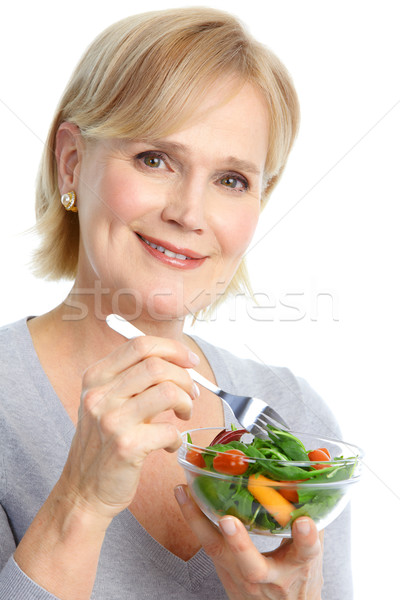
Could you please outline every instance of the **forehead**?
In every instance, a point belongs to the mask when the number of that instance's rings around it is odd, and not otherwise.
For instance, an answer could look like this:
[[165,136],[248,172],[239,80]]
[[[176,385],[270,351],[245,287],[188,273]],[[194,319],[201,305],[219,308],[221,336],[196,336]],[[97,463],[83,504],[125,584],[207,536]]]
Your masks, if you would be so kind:
[[249,157],[264,165],[268,151],[269,129],[269,114],[266,100],[256,87],[248,83],[228,89],[225,82],[211,90],[207,98],[200,104],[191,117],[179,130],[162,138],[178,145],[208,150],[213,155],[220,153],[225,156],[232,154],[244,160]]
[[270,119],[266,99],[253,84],[224,79],[210,87],[209,93],[197,103],[189,117],[185,119],[178,129],[164,135],[164,131],[168,128],[168,124],[159,123],[159,135],[119,138],[110,138],[100,141],[100,146],[107,154],[107,149],[118,148],[132,151],[131,144],[135,142],[145,142],[167,152],[171,151],[185,158],[195,157],[205,162],[237,162],[237,169],[243,168],[256,174],[264,172],[269,142],[269,129]]

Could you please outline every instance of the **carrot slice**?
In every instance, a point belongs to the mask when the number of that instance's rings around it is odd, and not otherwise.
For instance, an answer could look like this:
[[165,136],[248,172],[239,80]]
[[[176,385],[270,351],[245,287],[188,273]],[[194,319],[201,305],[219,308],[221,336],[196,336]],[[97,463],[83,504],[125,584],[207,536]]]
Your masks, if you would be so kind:
[[295,506],[285,498],[276,490],[272,486],[278,483],[261,475],[256,476],[255,474],[249,476],[248,485],[248,490],[254,497],[276,520],[281,526],[285,527],[290,521],[292,512],[295,508]]

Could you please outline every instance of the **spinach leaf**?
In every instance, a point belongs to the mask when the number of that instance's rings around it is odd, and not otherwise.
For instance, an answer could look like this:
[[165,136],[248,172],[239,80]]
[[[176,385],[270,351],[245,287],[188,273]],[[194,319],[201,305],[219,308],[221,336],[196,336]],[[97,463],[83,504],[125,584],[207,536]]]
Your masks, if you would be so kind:
[[345,480],[351,478],[352,472],[354,467],[352,464],[348,465],[344,464],[333,464],[323,469],[312,469],[308,472],[309,478],[314,483],[330,482],[339,481]]
[[215,455],[215,454],[207,452],[202,454],[207,470],[215,472],[214,468],[213,467],[213,462]]
[[294,465],[285,465],[281,462],[270,461],[270,462],[262,464],[258,463],[261,468],[258,472],[266,476],[277,481],[287,481],[304,480],[309,479],[311,472],[301,467],[298,467]]
[[218,480],[206,475],[201,475],[196,477],[193,483],[193,487],[198,497],[215,510],[220,513],[222,513],[228,500],[232,496],[231,483],[223,480]]
[[246,487],[242,486],[241,480],[237,483],[221,480],[216,480],[211,477],[205,476],[197,476],[193,484],[194,489],[198,497],[215,510],[219,514],[223,515],[228,514],[238,517],[245,523],[250,523],[253,519],[254,512],[253,507],[254,499]]
[[247,456],[252,458],[256,458],[263,459],[265,458],[263,453],[252,445],[246,446],[244,451]]
[[229,500],[229,504],[227,507],[227,514],[232,514],[239,517],[243,521],[246,523],[250,523],[252,521],[254,512],[253,507],[254,498],[248,491],[246,487],[242,487],[238,485]]
[[260,527],[258,528],[267,529],[273,531],[280,528],[280,526],[276,520],[262,507],[259,504],[260,509],[255,516],[254,525]]
[[302,442],[296,437],[288,431],[281,430],[268,424],[269,436],[278,448],[286,455],[289,460],[300,461],[307,461],[309,460],[307,452]]
[[322,490],[305,492],[304,490],[299,491],[299,507],[292,512],[292,516],[293,520],[301,516],[306,515],[313,519],[320,519],[330,512],[332,508],[336,505],[343,493],[342,490]]
[[279,449],[271,442],[267,440],[263,440],[258,438],[254,438],[250,446],[256,449],[266,458],[270,458],[280,460],[288,460],[286,455],[279,451]]

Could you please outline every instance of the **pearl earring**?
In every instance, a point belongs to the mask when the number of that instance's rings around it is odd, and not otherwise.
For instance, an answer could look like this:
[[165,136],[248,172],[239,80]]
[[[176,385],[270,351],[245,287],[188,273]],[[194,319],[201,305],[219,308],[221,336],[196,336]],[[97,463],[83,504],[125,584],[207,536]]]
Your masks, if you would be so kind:
[[74,191],[69,191],[71,192],[66,193],[61,196],[61,203],[67,211],[75,212],[79,211],[76,205],[76,195]]

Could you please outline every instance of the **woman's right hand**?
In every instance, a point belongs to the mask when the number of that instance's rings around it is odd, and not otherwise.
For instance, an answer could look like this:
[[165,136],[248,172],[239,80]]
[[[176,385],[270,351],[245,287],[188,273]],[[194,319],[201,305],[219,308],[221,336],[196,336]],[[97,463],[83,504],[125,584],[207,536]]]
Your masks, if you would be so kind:
[[178,418],[188,420],[191,414],[192,401],[198,394],[198,389],[185,369],[196,365],[199,359],[183,344],[174,340],[149,336],[144,336],[129,341],[102,360],[87,369],[84,373],[78,423],[66,464],[59,482],[63,491],[71,501],[89,512],[109,521],[132,502],[138,485],[141,469],[146,456],[154,450],[163,449],[172,452],[179,448],[181,441],[179,432],[169,420],[154,419],[163,412],[172,409]]

